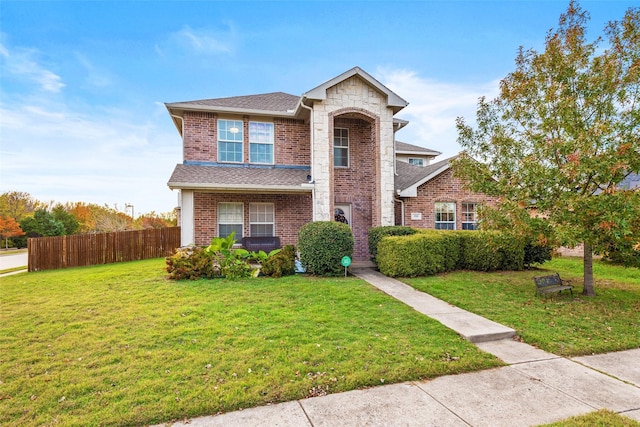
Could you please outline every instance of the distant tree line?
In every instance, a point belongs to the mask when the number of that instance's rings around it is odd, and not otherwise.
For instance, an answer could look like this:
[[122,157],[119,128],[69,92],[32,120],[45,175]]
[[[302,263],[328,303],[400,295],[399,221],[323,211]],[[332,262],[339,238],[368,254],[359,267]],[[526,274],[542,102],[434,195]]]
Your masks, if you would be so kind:
[[153,211],[134,218],[114,207],[83,202],[67,203],[43,202],[35,199],[27,192],[11,191],[0,194],[0,233],[5,248],[12,247],[26,247],[27,239],[31,237],[38,237],[121,231],[175,226],[177,222],[177,216],[175,211],[159,214]]

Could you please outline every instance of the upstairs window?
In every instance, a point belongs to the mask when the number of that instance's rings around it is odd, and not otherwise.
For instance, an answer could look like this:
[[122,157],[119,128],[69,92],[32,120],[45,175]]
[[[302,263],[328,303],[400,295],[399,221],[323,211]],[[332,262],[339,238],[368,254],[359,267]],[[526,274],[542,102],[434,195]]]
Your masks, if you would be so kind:
[[349,142],[348,129],[344,128],[334,128],[334,167],[349,167]]
[[251,163],[268,164],[274,164],[274,127],[273,123],[255,122],[249,122],[249,158]]
[[219,203],[218,208],[218,236],[223,238],[228,236],[231,232],[235,232],[235,239],[238,240],[243,237],[243,228],[244,224],[243,209],[243,203]]
[[455,203],[451,202],[439,202],[435,204],[435,229],[446,230],[455,230]]
[[424,166],[424,159],[420,158],[409,158],[408,161],[409,164],[417,166]]
[[243,122],[238,120],[225,120],[221,119],[217,121],[218,126],[217,130],[218,140],[218,161],[224,162],[243,163],[243,141],[244,137],[243,126]]
[[251,203],[249,206],[249,212],[250,234],[253,237],[259,237],[263,236],[270,237],[274,236],[274,203]]
[[478,203],[462,203],[462,230],[476,230],[478,227],[477,213]]

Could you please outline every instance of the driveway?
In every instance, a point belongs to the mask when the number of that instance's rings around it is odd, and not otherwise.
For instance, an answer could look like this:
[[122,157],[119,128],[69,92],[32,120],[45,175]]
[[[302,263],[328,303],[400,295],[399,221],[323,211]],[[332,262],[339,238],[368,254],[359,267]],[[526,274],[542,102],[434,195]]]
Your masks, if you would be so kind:
[[28,262],[28,253],[26,252],[17,254],[7,255],[0,256],[0,270],[10,269],[18,267],[23,267],[27,268]]

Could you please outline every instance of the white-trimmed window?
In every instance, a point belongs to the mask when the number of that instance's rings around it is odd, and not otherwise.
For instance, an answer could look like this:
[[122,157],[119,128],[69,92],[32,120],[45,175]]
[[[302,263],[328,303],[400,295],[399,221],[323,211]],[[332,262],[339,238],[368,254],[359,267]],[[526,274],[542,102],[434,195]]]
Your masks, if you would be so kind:
[[424,166],[424,159],[422,158],[409,158],[408,161],[409,164],[417,166]]
[[250,235],[253,237],[259,237],[264,236],[269,237],[274,236],[275,229],[274,222],[274,203],[251,203],[249,206],[249,223]]
[[238,120],[232,120],[220,119],[217,121],[218,153],[218,161],[222,162],[243,163],[243,141],[244,137],[243,126],[243,122]]
[[334,128],[334,167],[349,167],[349,133],[347,128]]
[[477,212],[478,204],[476,203],[462,202],[462,230],[476,230],[478,227],[478,221]]
[[251,163],[268,164],[274,164],[274,124],[265,122],[249,122],[249,160]]
[[218,237],[227,237],[231,232],[235,232],[235,238],[238,240],[243,237],[244,220],[243,207],[243,203],[229,202],[218,203]]
[[456,207],[455,203],[451,202],[436,202],[435,205],[435,229],[448,230],[455,230],[455,211]]

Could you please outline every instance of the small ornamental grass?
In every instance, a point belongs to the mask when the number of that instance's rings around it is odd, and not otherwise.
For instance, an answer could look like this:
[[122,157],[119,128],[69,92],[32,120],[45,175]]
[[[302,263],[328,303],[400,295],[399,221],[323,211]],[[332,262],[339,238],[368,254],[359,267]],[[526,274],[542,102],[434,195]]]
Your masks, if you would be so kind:
[[[574,356],[640,348],[640,269],[615,266],[599,261],[594,261],[594,272],[596,280],[596,297],[582,297],[582,258],[557,258],[538,269],[525,271],[485,273],[481,272],[461,271],[426,277],[402,279],[411,286],[459,307],[513,328],[524,341],[555,354],[566,356]],[[563,279],[570,279],[575,286],[572,297],[568,292],[536,297],[533,277],[551,274],[558,272]]]
[[443,326],[355,278],[321,278],[309,276],[290,276],[277,279],[267,278],[176,281],[167,279],[163,268],[164,258],[127,263],[22,274],[0,278],[0,356],[0,418],[3,426],[46,425],[75,426],[100,425],[146,425],[395,382],[423,379],[499,366],[503,363],[479,350]]

